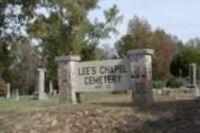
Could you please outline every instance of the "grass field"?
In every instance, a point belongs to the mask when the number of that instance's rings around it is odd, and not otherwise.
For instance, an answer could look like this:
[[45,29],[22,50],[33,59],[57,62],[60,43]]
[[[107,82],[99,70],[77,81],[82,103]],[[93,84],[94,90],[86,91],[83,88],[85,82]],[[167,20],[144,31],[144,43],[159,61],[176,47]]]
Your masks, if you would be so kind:
[[[40,101],[36,100],[31,96],[21,96],[19,101],[12,100],[8,100],[3,97],[0,98],[0,111],[15,111],[19,112],[33,109],[40,108],[54,107],[65,106],[74,106],[68,103],[60,103],[57,97],[53,98],[52,97],[47,100]],[[128,104],[131,100],[131,96],[126,94],[115,94],[115,95],[111,93],[84,93],[86,94],[81,94],[81,102],[82,102],[80,106],[84,106],[94,104],[115,103],[122,103],[127,102]]]

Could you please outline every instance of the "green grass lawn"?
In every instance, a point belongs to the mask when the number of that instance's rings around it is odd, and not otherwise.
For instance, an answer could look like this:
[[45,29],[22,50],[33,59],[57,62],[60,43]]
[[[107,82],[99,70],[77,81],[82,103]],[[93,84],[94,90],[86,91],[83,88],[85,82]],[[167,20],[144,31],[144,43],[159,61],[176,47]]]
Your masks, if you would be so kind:
[[[72,106],[72,104],[67,103],[59,102],[58,98],[49,98],[49,100],[40,101],[32,99],[34,98],[30,96],[21,96],[19,101],[12,100],[8,100],[5,98],[1,97],[0,100],[0,111],[18,111],[18,112],[35,109],[40,108],[51,107],[62,106],[60,107],[67,106]],[[129,102],[130,100],[130,96],[126,94],[121,94],[103,93],[84,93],[82,94],[81,95],[81,104],[77,105],[80,106],[84,106],[89,105],[92,103],[114,103]]]
[[58,100],[52,99],[51,99],[47,101],[41,101],[35,100],[31,97],[27,97],[27,96],[25,97],[20,97],[20,100],[18,101],[12,100],[8,100],[2,97],[0,99],[0,111],[22,111],[26,110],[31,109],[42,107],[46,107],[55,106],[59,105],[59,104]]

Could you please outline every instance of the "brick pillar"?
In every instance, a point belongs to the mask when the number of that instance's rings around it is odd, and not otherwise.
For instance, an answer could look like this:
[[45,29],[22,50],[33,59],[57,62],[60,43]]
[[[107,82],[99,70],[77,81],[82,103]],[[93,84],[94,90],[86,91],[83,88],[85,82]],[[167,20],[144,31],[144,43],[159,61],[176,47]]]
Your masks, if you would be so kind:
[[72,103],[78,103],[80,100],[79,93],[76,93],[73,88],[74,84],[72,78],[73,70],[75,65],[80,61],[80,57],[78,56],[60,56],[62,57],[57,57],[56,60],[58,63],[58,77],[59,95],[60,101],[62,101]]
[[139,49],[135,50],[132,50],[128,51],[127,55],[129,60],[130,60],[130,68],[131,80],[132,92],[132,96],[133,104],[137,106],[149,105],[153,103],[152,83],[152,60],[153,50],[149,49]]

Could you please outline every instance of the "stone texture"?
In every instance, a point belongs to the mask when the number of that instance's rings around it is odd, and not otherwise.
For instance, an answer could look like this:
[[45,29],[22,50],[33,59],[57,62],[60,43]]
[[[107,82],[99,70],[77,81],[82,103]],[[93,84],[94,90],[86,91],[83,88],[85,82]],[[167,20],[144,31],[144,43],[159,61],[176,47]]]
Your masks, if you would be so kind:
[[80,57],[78,56],[63,56],[61,57],[57,57],[56,60],[58,63],[58,79],[59,91],[59,95],[60,101],[64,101],[72,103],[77,103],[78,101],[76,95],[76,91],[75,93],[72,86],[71,77],[72,79],[72,74],[71,72],[74,67],[77,64],[75,63],[80,61]]
[[6,90],[6,98],[9,99],[11,98],[11,92],[10,88],[11,90],[10,83],[7,83],[6,86],[7,87]]
[[[124,90],[128,89],[132,89],[134,105],[148,105],[152,103],[153,102],[152,91],[152,58],[153,50],[147,49],[141,49],[137,50],[132,50],[128,52],[128,58],[117,60],[96,61],[79,63],[80,57],[78,56],[67,56],[57,57],[56,60],[58,63],[58,74],[59,96],[61,101],[66,101],[74,103],[76,103],[80,102],[80,96],[78,92],[82,92],[84,90],[80,90],[81,87],[81,89],[86,88],[84,92],[93,91],[108,91],[110,87],[107,87],[107,85],[111,85],[110,89],[114,89],[117,90],[117,88],[124,89]],[[106,84],[102,83],[104,86],[98,90],[94,90],[96,89],[91,84],[89,89],[85,87],[83,82],[78,81],[78,78],[84,78],[79,75],[77,77],[77,69],[83,66],[87,68],[88,67],[94,67],[98,72],[98,67],[106,64],[108,67],[108,63],[110,66],[115,65],[117,65],[113,63],[116,63],[125,66],[129,66],[127,68],[127,72],[122,75],[127,79],[119,83],[114,83]],[[97,72],[92,76],[100,75],[101,74]],[[91,77],[91,74],[86,75]],[[88,73],[90,72],[85,72]]]
[[45,92],[45,73],[46,69],[42,68],[39,68],[38,70],[39,74],[38,77],[39,75],[38,80],[38,88],[37,99],[40,100],[44,100],[48,99],[48,98]]
[[153,50],[147,49],[143,49],[139,50],[134,50],[128,51],[128,57],[130,61],[130,69],[132,84],[132,92],[133,104],[137,106],[138,105],[149,105],[153,103],[153,99],[152,84],[152,58]]
[[54,92],[53,85],[52,81],[51,80],[49,83],[49,95],[53,95],[53,90]]
[[194,86],[195,87],[197,83],[196,82],[196,77],[197,79],[196,74],[196,65],[197,64],[194,63],[190,64],[190,68],[189,72],[190,76],[190,82],[191,86]]

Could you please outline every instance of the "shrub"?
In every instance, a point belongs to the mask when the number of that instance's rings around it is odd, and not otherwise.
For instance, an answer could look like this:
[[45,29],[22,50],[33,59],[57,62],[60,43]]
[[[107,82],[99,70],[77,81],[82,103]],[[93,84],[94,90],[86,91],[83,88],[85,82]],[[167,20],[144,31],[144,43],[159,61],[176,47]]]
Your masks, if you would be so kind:
[[172,78],[172,79],[168,81],[168,86],[171,88],[179,88],[185,85],[186,83],[186,81],[184,79],[180,78]]
[[165,81],[161,80],[157,80],[153,81],[153,88],[158,89],[164,88],[166,85]]

